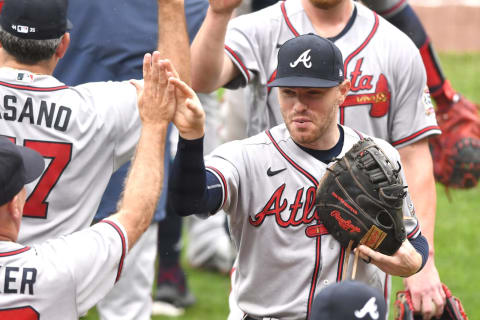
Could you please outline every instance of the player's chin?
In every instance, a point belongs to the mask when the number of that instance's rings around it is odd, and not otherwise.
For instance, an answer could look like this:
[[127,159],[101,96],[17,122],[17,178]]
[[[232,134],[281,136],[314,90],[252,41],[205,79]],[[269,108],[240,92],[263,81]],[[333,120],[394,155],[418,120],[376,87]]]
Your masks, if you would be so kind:
[[290,131],[290,133],[294,141],[298,144],[305,146],[310,144],[315,141],[313,133],[309,130],[301,129],[294,129]]

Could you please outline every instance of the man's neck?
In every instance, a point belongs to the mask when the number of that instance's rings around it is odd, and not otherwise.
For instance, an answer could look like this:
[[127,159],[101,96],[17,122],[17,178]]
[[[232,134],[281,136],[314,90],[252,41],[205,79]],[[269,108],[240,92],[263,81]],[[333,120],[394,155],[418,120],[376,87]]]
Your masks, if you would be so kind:
[[53,74],[56,65],[56,61],[53,57],[50,59],[42,61],[33,65],[25,64],[19,62],[14,59],[10,56],[5,54],[3,51],[0,55],[0,67],[6,67],[19,70],[23,70],[28,71],[35,74],[49,75]]
[[19,226],[19,224],[17,229],[17,224],[12,220],[6,212],[2,211],[0,211],[0,241],[7,241],[16,242],[17,238],[18,238]]
[[352,14],[354,7],[354,3],[350,0],[343,1],[335,7],[327,9],[321,9],[316,7],[308,0],[301,0],[304,9],[314,28],[316,33],[322,37],[329,38],[337,36],[346,26]]

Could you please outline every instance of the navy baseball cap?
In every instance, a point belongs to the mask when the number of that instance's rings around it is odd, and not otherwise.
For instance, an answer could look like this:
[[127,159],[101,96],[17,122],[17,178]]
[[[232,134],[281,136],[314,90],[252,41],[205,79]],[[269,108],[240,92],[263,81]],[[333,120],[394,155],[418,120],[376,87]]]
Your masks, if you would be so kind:
[[17,37],[25,39],[42,40],[58,38],[64,34],[68,30],[73,26],[67,18],[68,0],[5,0],[3,6],[0,16],[0,24],[3,30]]
[[343,60],[342,55],[338,47],[329,40],[314,34],[307,34],[296,37],[285,42],[279,49],[277,71],[275,80],[268,85],[268,87],[294,87],[317,88],[328,88],[337,86],[344,81]]
[[333,284],[323,289],[315,296],[312,309],[310,320],[352,320],[356,319],[369,320],[382,320],[386,319],[386,304],[385,299],[380,291],[363,283],[358,281],[349,280]]
[[45,166],[45,162],[42,156],[37,152],[29,148],[18,146],[13,143],[5,137],[0,137],[0,205],[3,205],[13,199],[14,196],[19,193],[24,186],[38,178],[42,173]]

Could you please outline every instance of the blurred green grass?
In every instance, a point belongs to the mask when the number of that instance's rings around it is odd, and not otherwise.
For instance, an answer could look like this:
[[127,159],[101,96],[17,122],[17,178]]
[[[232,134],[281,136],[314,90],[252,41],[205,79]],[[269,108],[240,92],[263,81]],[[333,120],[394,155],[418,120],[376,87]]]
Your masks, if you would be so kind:
[[[437,185],[437,211],[435,241],[436,255],[436,264],[443,282],[447,284],[454,295],[460,298],[470,319],[480,319],[480,295],[477,290],[480,284],[480,235],[477,230],[480,226],[480,186],[470,190],[449,190],[451,200],[447,199],[444,186]],[[188,320],[222,320],[227,318],[228,312],[228,295],[230,288],[229,280],[227,276],[190,268],[183,260],[183,263],[190,287],[197,299],[197,303],[186,310],[185,314],[179,317],[153,316],[152,320],[165,320],[169,319]],[[443,70],[455,88],[471,100],[480,102],[480,53],[463,54],[449,53],[443,53],[439,55]],[[402,279],[394,277],[392,293],[403,289]],[[99,318],[93,308],[85,320],[95,320]],[[391,310],[389,319],[393,319],[393,308]]]

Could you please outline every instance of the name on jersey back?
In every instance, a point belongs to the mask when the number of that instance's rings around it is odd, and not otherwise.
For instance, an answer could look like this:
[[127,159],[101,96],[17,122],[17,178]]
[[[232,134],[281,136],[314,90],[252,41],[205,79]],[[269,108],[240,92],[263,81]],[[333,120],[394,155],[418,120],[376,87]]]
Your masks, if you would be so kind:
[[34,295],[34,285],[36,281],[37,273],[37,269],[35,268],[20,267],[10,266],[4,266],[0,265],[0,294],[23,294]]
[[[0,110],[0,119],[8,121],[14,121],[42,126],[64,132],[68,129],[68,127],[72,112],[71,108],[64,106],[59,106],[55,103],[42,100],[34,102],[30,96],[23,101],[14,95],[5,95]],[[34,103],[38,103],[40,105],[34,105]]]

